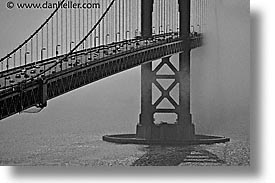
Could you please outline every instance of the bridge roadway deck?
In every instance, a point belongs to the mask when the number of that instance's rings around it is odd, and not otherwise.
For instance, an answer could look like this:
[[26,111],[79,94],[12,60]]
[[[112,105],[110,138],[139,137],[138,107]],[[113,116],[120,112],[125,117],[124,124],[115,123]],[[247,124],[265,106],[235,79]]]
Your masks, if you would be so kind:
[[[151,40],[134,39],[111,44],[90,49],[85,49],[74,53],[65,60],[60,62],[64,56],[64,55],[12,69],[0,73],[0,83],[2,87],[7,86],[8,88],[0,90],[0,120],[34,106],[45,107],[48,100],[93,82],[120,72],[140,65],[144,63],[156,60],[166,56],[182,52],[184,43],[175,33],[166,34],[166,35],[155,35]],[[192,35],[190,38],[190,48],[193,49],[202,45],[202,35]],[[30,80],[30,78],[40,73],[40,76]],[[28,82],[24,82],[24,79],[29,79]],[[58,63],[54,68],[53,66],[58,62]],[[14,81],[12,83],[8,81]]]

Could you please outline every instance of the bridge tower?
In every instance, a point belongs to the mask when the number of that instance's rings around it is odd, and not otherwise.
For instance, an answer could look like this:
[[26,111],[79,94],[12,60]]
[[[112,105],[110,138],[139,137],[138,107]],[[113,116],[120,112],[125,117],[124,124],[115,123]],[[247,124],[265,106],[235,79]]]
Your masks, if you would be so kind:
[[[171,56],[166,57],[161,59],[161,61],[157,67],[153,70],[152,67],[152,62],[141,65],[141,111],[139,121],[137,125],[136,132],[137,138],[152,140],[174,140],[181,141],[194,139],[195,133],[194,125],[192,123],[192,117],[190,113],[190,42],[189,38],[190,32],[190,0],[178,0],[180,17],[179,18],[180,37],[184,42],[184,51],[179,54],[179,67],[177,70],[171,62]],[[141,34],[143,38],[150,38],[152,35],[152,17],[154,0],[141,0]],[[173,124],[162,123],[160,124],[155,124],[154,116],[156,113],[161,114],[173,113],[177,115],[177,121]],[[161,91],[161,97],[154,103],[152,103],[152,88],[153,82]],[[158,109],[157,106],[163,99],[167,99],[172,104],[174,109]],[[174,79],[174,82],[166,90],[158,83],[158,79]],[[174,75],[158,75],[157,72],[166,64],[174,73]],[[177,85],[179,85],[179,99],[178,104],[170,95],[170,91]]]

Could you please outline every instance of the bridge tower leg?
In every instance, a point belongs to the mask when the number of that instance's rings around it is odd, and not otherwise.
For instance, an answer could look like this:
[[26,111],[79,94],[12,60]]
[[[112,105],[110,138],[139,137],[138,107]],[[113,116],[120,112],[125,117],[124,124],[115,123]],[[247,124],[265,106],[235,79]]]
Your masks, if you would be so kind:
[[[138,137],[147,139],[151,139],[152,133],[152,128],[154,127],[153,118],[154,113],[154,109],[152,105],[152,85],[154,78],[154,74],[152,71],[152,63],[150,62],[145,64],[141,65],[141,108],[140,121],[138,125],[137,126],[137,131],[136,133]],[[141,0],[141,36],[144,38],[148,38],[152,36],[152,17],[154,0]]]
[[180,24],[180,36],[183,40],[184,44],[184,50],[183,52],[179,54],[179,77],[178,77],[180,85],[179,90],[179,100],[180,106],[179,104],[178,123],[179,127],[177,129],[178,137],[180,138],[187,139],[191,139],[194,137],[195,133],[195,128],[193,123],[192,125],[192,117],[190,109],[190,54],[191,50],[190,45],[190,13],[191,13],[190,9],[191,3],[190,5],[190,0],[179,0]]
[[[190,0],[179,0],[180,24],[180,36],[184,41],[184,51],[179,54],[179,66],[178,70],[174,68],[170,61],[170,56],[162,59],[160,66],[153,70],[152,69],[152,62],[141,65],[141,110],[139,122],[137,125],[136,134],[137,138],[152,140],[186,140],[193,139],[195,135],[194,125],[192,123],[192,118],[190,112],[190,47],[189,43],[190,25]],[[172,87],[166,90],[162,89],[162,94],[161,99],[167,98],[173,105],[174,109],[157,109],[157,104],[152,104],[152,87],[153,83],[159,86],[157,80],[159,77],[156,72],[165,64],[175,73],[172,77],[175,81],[171,85],[179,84],[179,98],[178,105],[170,96],[170,91],[174,88]],[[148,38],[152,36],[152,20],[153,4],[154,0],[141,0],[141,33],[143,38]],[[177,120],[175,124],[162,124],[156,125],[154,122],[154,113],[173,113],[177,114]],[[171,79],[171,76],[162,75],[161,79]],[[160,101],[155,102],[160,104]]]

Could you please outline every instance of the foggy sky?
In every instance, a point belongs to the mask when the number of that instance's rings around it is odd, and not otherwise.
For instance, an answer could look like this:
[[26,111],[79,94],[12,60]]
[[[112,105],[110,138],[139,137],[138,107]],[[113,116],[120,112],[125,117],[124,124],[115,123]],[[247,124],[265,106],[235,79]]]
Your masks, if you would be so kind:
[[[207,45],[192,51],[191,86],[193,120],[196,125],[197,132],[213,133],[230,136],[241,134],[247,135],[249,130],[249,93],[250,85],[250,27],[249,0],[217,0],[216,16],[214,6],[212,11],[209,31],[206,36]],[[40,124],[50,123],[56,125],[61,121],[66,121],[68,125],[76,121],[81,125],[81,123],[93,123],[95,120],[97,125],[109,125],[109,129],[115,128],[119,129],[123,132],[128,129],[131,133],[135,131],[135,126],[138,122],[138,116],[140,112],[140,68],[138,67],[133,69],[99,81],[49,101],[48,107],[40,113],[35,115],[25,114],[17,115],[1,121],[0,125],[6,123],[11,125],[22,122],[31,121]],[[0,58],[6,54],[21,43],[48,17],[52,10],[10,10],[6,9],[6,1],[0,1]]]

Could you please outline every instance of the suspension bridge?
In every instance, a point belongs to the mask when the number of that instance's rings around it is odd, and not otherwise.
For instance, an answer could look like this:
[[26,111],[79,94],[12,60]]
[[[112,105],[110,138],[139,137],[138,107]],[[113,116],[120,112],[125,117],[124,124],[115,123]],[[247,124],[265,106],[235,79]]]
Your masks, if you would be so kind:
[[[98,8],[65,8],[67,3],[89,3],[89,0],[76,0],[70,1],[62,0],[48,18],[21,44],[0,60],[0,120],[33,107],[42,108],[46,107],[49,100],[86,85],[115,74],[141,65],[141,110],[140,117],[135,138],[150,140],[173,141],[191,140],[204,137],[196,135],[190,112],[190,51],[203,45],[203,36],[207,28],[206,24],[211,1],[205,0],[98,0]],[[177,121],[173,124],[163,123],[155,124],[154,115],[159,114],[171,114],[177,114]],[[207,136],[211,143],[228,141],[228,138],[218,138]],[[153,87],[157,88],[162,94],[153,102]],[[105,136],[103,140],[121,142],[117,136]],[[169,102],[172,107],[158,107],[164,101]],[[132,135],[128,135],[127,142],[137,142]],[[163,67],[168,68],[172,73],[160,73]],[[173,63],[171,59],[172,55],[177,55],[177,63]],[[168,87],[163,86],[162,81],[172,81]],[[172,91],[177,87],[178,97],[172,96]],[[161,60],[158,65],[154,64],[156,60]]]

